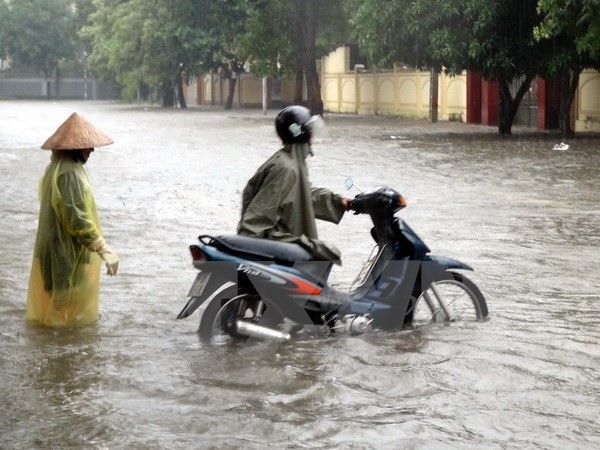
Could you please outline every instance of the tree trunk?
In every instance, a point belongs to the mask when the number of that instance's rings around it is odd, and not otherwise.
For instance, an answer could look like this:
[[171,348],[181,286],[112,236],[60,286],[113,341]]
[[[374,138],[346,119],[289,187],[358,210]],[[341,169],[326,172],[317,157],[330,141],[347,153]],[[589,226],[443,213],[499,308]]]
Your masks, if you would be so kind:
[[184,94],[183,86],[183,82],[180,80],[178,80],[177,87],[177,96],[180,106],[181,109],[187,109],[187,106]]
[[162,106],[166,108],[175,106],[175,96],[173,87],[170,81],[164,81],[161,85],[162,97]]
[[307,106],[313,114],[323,114],[323,104],[321,96],[321,88],[316,66],[316,33],[320,8],[320,4],[319,0],[296,0],[298,40],[300,43],[299,55],[298,59],[301,63],[302,70],[306,78],[307,98]]
[[430,73],[430,119],[432,123],[438,123],[438,101],[439,79],[439,71],[436,67],[432,67]]
[[304,29],[303,22],[305,21],[304,0],[295,0],[296,18],[296,39],[295,43],[296,47],[296,71],[294,97],[294,103],[298,105],[303,104],[304,96],[304,40]]
[[179,102],[181,109],[187,109],[187,106],[185,98],[183,85],[185,81],[184,67],[180,65],[177,75],[176,79],[177,91],[177,98]]
[[56,67],[55,74],[55,97],[56,99],[60,99],[60,85],[61,75],[59,67]]
[[229,79],[229,89],[228,94],[224,108],[224,109],[228,110],[232,109],[233,100],[235,89],[237,82],[237,74],[233,71],[232,74],[230,78]]
[[296,72],[295,82],[294,97],[294,104],[298,105],[303,104],[304,81],[304,74],[302,69],[297,69]]
[[576,134],[571,126],[571,108],[579,82],[581,70],[578,68],[574,71],[570,71],[560,76],[560,91],[559,114],[559,127],[562,133],[563,137],[572,137]]
[[533,77],[529,75],[524,78],[524,79],[513,99],[510,89],[510,80],[502,79],[498,79],[499,89],[499,117],[498,121],[499,133],[502,135],[511,135],[513,122],[523,97],[529,89]]
[[46,90],[46,99],[50,100],[52,96],[51,95],[51,89],[52,79],[54,76],[54,70],[43,70],[43,74],[45,78]]

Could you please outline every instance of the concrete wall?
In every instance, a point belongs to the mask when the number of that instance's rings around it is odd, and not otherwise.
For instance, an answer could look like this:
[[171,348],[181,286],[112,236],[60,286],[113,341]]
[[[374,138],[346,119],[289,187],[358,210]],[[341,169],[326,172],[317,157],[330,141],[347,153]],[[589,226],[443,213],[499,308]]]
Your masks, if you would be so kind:
[[[43,78],[33,77],[8,77],[6,78],[0,78],[0,98],[46,98],[48,90],[53,98],[56,92],[56,84],[55,80],[47,80]],[[86,94],[88,100],[106,100],[118,98],[118,93],[104,84],[104,83],[92,78],[87,78],[84,85],[84,79],[75,77],[66,77],[60,79],[59,93],[61,98],[70,99],[84,99]]]
[[[351,70],[350,63],[350,48],[340,47],[321,60],[321,93],[325,111],[340,113],[394,115],[427,118],[429,113],[430,76],[428,72],[413,71],[398,67],[391,70],[379,71]],[[600,72],[586,71],[582,73],[574,105],[575,131],[600,131]],[[440,74],[438,95],[439,115],[440,120],[455,120],[466,121],[467,103],[467,78],[465,74],[454,77]],[[229,81],[214,73],[197,78],[187,89],[187,99],[189,104],[210,105],[224,105],[228,91]],[[233,107],[262,107],[262,79],[246,73],[239,76],[234,97]],[[275,108],[293,103],[294,80],[268,80],[268,108]],[[514,123],[533,126],[538,122],[534,95],[525,99]]]
[[[213,72],[198,77],[186,88],[186,100],[189,104],[222,106],[226,103],[230,80],[221,77],[219,73]],[[240,108],[249,107],[262,107],[262,78],[246,73],[238,75],[235,89],[232,106]],[[269,79],[267,86],[267,102],[269,108],[277,108],[283,105],[289,105],[293,103],[294,91],[294,80],[275,80]]]
[[[396,67],[392,70],[379,71],[349,70],[349,49],[343,46],[322,59],[322,97],[326,111],[341,113],[347,113],[408,116],[425,118],[429,116],[430,73],[407,70]],[[466,75],[451,77],[440,73],[438,93],[439,118],[443,120],[451,118],[464,121],[466,117]]]
[[600,73],[595,71],[584,71],[580,77],[579,86],[575,101],[575,132],[583,132],[592,131],[596,132],[600,131]]

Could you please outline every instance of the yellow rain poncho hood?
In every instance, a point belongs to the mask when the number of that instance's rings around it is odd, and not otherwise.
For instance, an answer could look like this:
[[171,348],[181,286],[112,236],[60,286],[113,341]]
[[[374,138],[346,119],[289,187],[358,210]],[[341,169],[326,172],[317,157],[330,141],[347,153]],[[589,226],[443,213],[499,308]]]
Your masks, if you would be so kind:
[[249,181],[243,193],[242,202],[242,216],[238,226],[238,234],[270,239],[299,244],[306,248],[318,259],[340,263],[341,253],[334,247],[327,245],[318,239],[315,217],[338,224],[344,214],[340,196],[324,188],[312,188],[308,176],[308,170],[305,159],[310,153],[310,144],[288,144],[273,155],[260,167]]
[[39,186],[40,214],[28,294],[26,319],[47,326],[57,327],[85,325],[96,321],[98,317],[98,300],[101,257],[87,248],[93,242],[101,238],[102,232],[87,172],[83,164],[74,161],[68,152],[53,151],[52,157]]

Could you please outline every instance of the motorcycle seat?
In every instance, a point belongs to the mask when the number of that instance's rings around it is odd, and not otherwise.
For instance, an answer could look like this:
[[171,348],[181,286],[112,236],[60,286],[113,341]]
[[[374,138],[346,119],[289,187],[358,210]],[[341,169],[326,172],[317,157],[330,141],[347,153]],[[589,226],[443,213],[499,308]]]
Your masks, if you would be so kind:
[[299,261],[315,261],[314,256],[299,244],[281,242],[262,238],[258,238],[240,235],[222,235],[217,237],[205,236],[210,238],[209,244],[229,253],[254,260],[265,261],[273,261],[278,264],[290,266]]

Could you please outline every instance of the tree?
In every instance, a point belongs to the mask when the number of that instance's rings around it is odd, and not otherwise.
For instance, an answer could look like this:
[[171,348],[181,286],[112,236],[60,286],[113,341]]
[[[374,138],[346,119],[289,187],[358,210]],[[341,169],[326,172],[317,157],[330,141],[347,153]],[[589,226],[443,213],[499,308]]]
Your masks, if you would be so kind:
[[295,0],[291,2],[283,2],[276,0],[258,0],[248,4],[248,18],[245,29],[239,40],[240,45],[239,52],[251,65],[252,71],[258,75],[269,76],[295,77],[296,83],[294,102],[298,104],[304,104],[302,93],[305,81],[307,96],[306,106],[315,114],[321,114],[323,110],[319,78],[317,71],[316,60],[347,41],[349,34],[349,23],[344,0],[330,0],[326,2],[314,0]]
[[91,71],[100,79],[120,85],[122,89],[122,96],[130,100],[145,84],[147,67],[143,66],[144,56],[142,48],[142,36],[145,17],[140,10],[133,7],[135,2],[124,0],[98,0],[95,4],[97,9],[89,16],[89,24],[83,27],[80,33],[84,39],[91,43],[92,47],[88,59]]
[[229,83],[228,95],[225,104],[225,109],[231,109],[233,102],[233,98],[239,75],[244,72],[245,59],[240,56],[238,49],[238,42],[239,36],[243,34],[244,26],[248,16],[248,10],[245,0],[230,0],[225,2],[212,2],[210,13],[208,14],[210,23],[205,38],[212,41],[215,51],[209,64],[219,67],[224,78],[228,79]]
[[183,86],[190,76],[211,70],[220,69],[220,73],[230,80],[230,89],[226,104],[227,109],[231,107],[238,74],[244,71],[244,62],[237,53],[236,39],[242,32],[246,15],[245,0],[214,1],[210,0],[157,0],[150,2],[143,0],[96,0],[97,10],[91,16],[90,25],[84,28],[82,34],[93,43],[93,50],[90,56],[90,64],[103,80],[111,77],[124,87],[124,93],[127,98],[147,86],[160,88],[163,106],[173,106],[176,95],[182,109],[187,107],[183,94]]
[[8,5],[4,0],[0,0],[0,61],[8,59],[7,44],[6,42],[8,38],[6,35],[6,31],[8,30],[9,20],[9,10]]
[[[600,59],[600,0],[583,0],[582,3],[580,12],[582,22],[588,25],[580,40],[578,40],[578,49],[580,53],[589,53],[589,55],[597,60]],[[576,8],[570,1],[569,6]]]
[[[537,10],[537,0],[496,0],[492,6],[491,15],[483,22],[479,32],[474,33],[474,43],[469,45],[469,60],[467,68],[480,71],[485,79],[498,81],[499,89],[499,122],[498,127],[500,134],[510,135],[514,119],[522,98],[529,90],[532,80],[540,73],[547,49],[534,38],[534,30],[541,20]],[[511,90],[511,85],[516,86],[514,96]]]
[[214,60],[214,55],[220,54],[220,47],[216,49],[216,43],[209,35],[209,13],[212,0],[182,0],[175,2],[167,0],[157,0],[150,2],[143,0],[96,0],[96,11],[90,16],[90,24],[82,29],[82,35],[92,43],[93,47],[89,60],[91,68],[102,79],[113,79],[123,87],[123,95],[129,99],[139,92],[154,87],[160,89],[163,107],[169,107],[175,105],[176,89],[181,107],[186,107],[182,94],[183,77],[197,73]]
[[[282,2],[275,0],[181,0],[174,2],[167,0],[95,0],[96,11],[91,14],[89,24],[82,29],[82,36],[93,47],[88,61],[95,74],[107,81],[113,79],[124,87],[123,93],[127,98],[144,86],[161,86],[164,107],[172,105],[175,85],[183,108],[182,84],[186,76],[217,69],[229,82],[229,91],[225,108],[231,107],[238,75],[244,71],[246,61],[251,60],[253,72],[259,75],[296,73],[301,82],[306,78],[309,106],[317,113],[323,112],[315,59],[322,55],[325,41],[329,43],[328,52],[334,48],[331,44],[332,30],[341,30],[344,0],[321,2],[314,0],[296,0],[292,2]],[[322,16],[328,19],[322,23],[316,19]],[[345,40],[338,37],[336,45]],[[302,102],[301,95],[297,95],[297,101]]]
[[[499,129],[500,134],[510,134],[513,121],[522,98],[529,88],[532,80],[539,71],[544,57],[546,57],[544,45],[534,39],[533,30],[541,20],[536,8],[538,0],[458,0],[451,2],[444,0],[356,0],[354,19],[359,42],[364,46],[375,62],[386,63],[397,61],[410,64],[418,68],[443,66],[448,73],[458,73],[466,69],[479,71],[486,80],[498,80],[500,94]],[[515,84],[517,88],[513,97],[511,86]]]
[[[15,64],[30,68],[42,74],[49,80],[54,74],[57,78],[56,86],[58,90],[59,65],[64,59],[73,57],[74,50],[75,30],[73,23],[73,13],[70,0],[18,0],[4,4],[2,14],[2,32],[0,37],[4,51]],[[47,94],[49,98],[51,94],[49,88]]]
[[544,77],[558,77],[560,81],[559,126],[563,135],[567,137],[575,134],[571,126],[571,108],[579,82],[580,74],[584,68],[600,68],[600,15],[599,9],[600,3],[596,0],[539,0],[538,10],[543,16],[543,20],[536,28],[536,38],[541,42],[545,42],[552,50],[544,66]]
[[397,62],[408,65],[420,70],[429,69],[431,73],[430,105],[432,121],[437,121],[437,108],[438,76],[442,69],[449,73],[460,73],[467,64],[467,49],[468,36],[464,31],[470,29],[469,17],[461,2],[450,2],[438,0],[422,0],[418,1],[398,0],[394,1],[378,0],[354,0],[353,17],[352,21],[354,33],[361,47],[362,52],[369,57],[371,63],[380,66],[388,66]]
[[238,53],[241,58],[249,62],[252,72],[259,76],[284,77],[291,77],[295,75],[296,60],[294,55],[295,30],[293,26],[293,12],[291,8],[292,2],[273,0],[258,0],[247,5],[247,20],[243,31],[238,37]]

